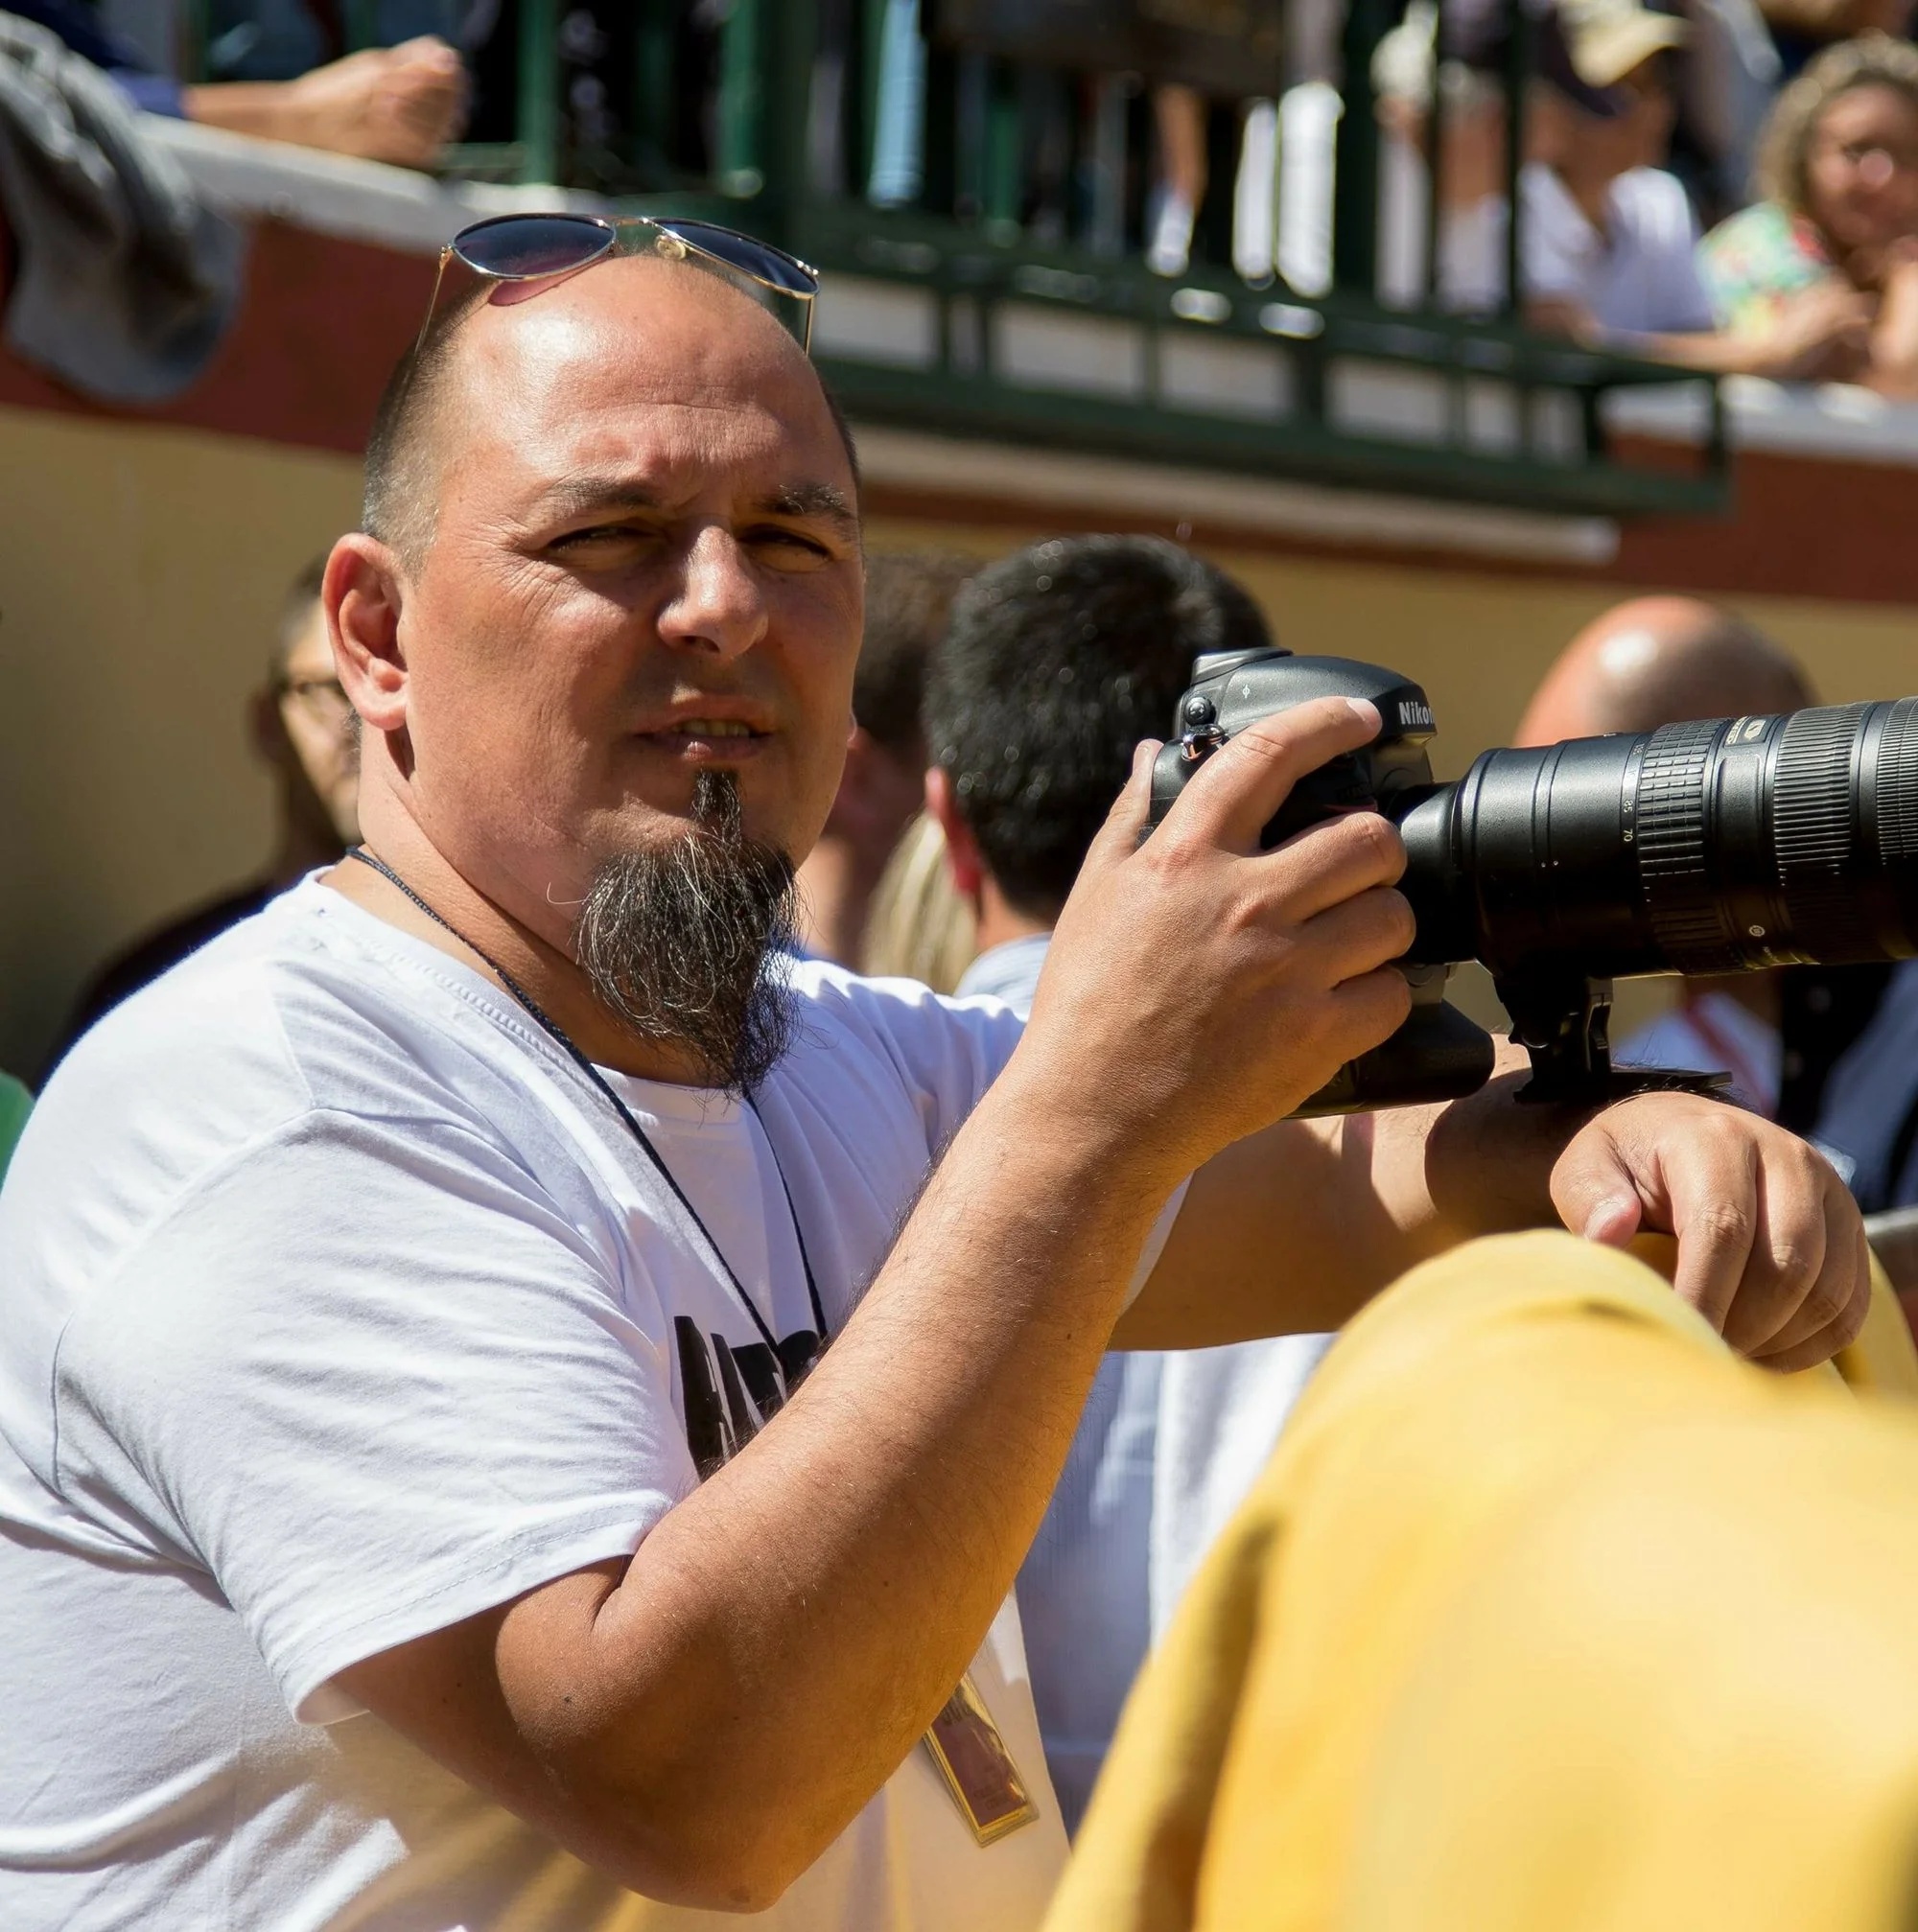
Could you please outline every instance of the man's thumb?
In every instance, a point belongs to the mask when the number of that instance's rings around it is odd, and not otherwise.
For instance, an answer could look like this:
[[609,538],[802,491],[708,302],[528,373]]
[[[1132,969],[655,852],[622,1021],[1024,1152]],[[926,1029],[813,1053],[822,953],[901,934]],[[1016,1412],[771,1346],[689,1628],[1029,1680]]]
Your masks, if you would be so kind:
[[1118,862],[1136,850],[1149,814],[1153,763],[1162,746],[1159,741],[1148,739],[1136,745],[1130,777],[1089,850],[1083,870],[1088,871]]
[[1551,1179],[1554,1202],[1565,1226],[1589,1241],[1615,1247],[1626,1247],[1637,1232],[1643,1216],[1643,1205],[1631,1176],[1614,1151],[1601,1145],[1600,1149],[1579,1150],[1582,1156],[1569,1172],[1563,1162]]

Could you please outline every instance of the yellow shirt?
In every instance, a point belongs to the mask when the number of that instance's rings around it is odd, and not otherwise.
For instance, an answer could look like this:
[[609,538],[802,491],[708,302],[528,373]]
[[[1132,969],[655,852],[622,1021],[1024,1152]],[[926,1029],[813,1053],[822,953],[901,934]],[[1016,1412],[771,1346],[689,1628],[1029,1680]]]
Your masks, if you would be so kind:
[[[1560,1234],[1479,1242],[1416,1270],[1355,1320],[1306,1394],[1266,1476],[1196,1583],[1178,1622],[1134,1691],[1047,1932],[1630,1932],[1864,1924],[1909,1869],[1890,1853],[1918,1836],[1918,1420],[1861,1407],[1816,1377],[1784,1381],[1746,1367],[1644,1266]],[[1827,1788],[1807,1793],[1791,1754],[1822,1767]],[[1885,1344],[1893,1377],[1913,1365],[1902,1332]],[[1857,1668],[1833,1655],[1841,1625]],[[1810,1887],[1821,1911],[1791,1919]],[[1853,1917],[1819,1916],[1841,1897]]]

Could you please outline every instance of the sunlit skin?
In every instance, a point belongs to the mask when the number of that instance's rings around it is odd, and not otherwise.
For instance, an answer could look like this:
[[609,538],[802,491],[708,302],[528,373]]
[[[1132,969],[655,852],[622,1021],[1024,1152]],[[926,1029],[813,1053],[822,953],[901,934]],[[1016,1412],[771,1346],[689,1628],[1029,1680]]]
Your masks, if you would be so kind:
[[1807,210],[1842,262],[1855,257],[1854,275],[1868,283],[1877,278],[1883,250],[1918,236],[1918,105],[1899,89],[1884,85],[1861,85],[1838,95],[1821,114],[1806,151]]
[[[457,422],[445,427],[435,535],[414,567],[365,534],[340,540],[325,586],[341,677],[366,726],[360,820],[367,845],[544,1001],[582,1045],[608,1063],[662,1079],[700,1078],[678,1048],[630,1040],[595,1003],[568,956],[572,917],[600,862],[685,831],[695,774],[704,766],[737,774],[746,832],[803,859],[825,825],[843,765],[863,609],[854,477],[815,375],[790,336],[746,297],[711,276],[646,258],[626,258],[479,310],[460,327]],[[338,888],[404,921],[393,890],[362,866],[334,873]]]

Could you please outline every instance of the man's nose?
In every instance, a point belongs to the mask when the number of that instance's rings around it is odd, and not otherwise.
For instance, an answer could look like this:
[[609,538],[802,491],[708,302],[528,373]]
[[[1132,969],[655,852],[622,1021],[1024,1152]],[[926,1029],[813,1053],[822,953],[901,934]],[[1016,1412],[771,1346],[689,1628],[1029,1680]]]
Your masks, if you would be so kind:
[[659,635],[665,642],[724,658],[737,657],[760,642],[767,629],[767,614],[757,576],[735,535],[718,525],[707,525],[697,532],[686,549],[680,580],[658,620]]

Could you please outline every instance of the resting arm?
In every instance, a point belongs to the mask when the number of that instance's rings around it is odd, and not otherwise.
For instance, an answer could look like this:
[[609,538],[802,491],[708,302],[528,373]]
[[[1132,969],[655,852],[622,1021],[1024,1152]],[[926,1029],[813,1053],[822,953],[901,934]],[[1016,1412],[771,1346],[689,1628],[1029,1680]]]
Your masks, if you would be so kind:
[[954,1142],[869,1295],[792,1401],[740,1455],[664,1517],[627,1566],[602,1565],[536,1591],[511,1607],[377,1656],[343,1675],[344,1687],[456,1771],[633,1888],[666,1900],[736,1910],[764,1907],[839,1833],[912,1748],[972,1658],[1037,1528],[1151,1220],[1156,1185],[1115,1186],[1126,1154],[1089,1133],[1064,1137],[1017,1059]]
[[599,1565],[341,1672],[342,1687],[441,1761],[626,1884],[667,1900],[739,1909],[766,1905],[824,1850],[892,1773],[951,1691],[984,1637],[1038,1525],[1153,1220],[1181,1176],[1312,1091],[1341,1060],[1387,1036],[1406,1010],[1405,984],[1384,966],[1409,940],[1410,911],[1388,887],[1403,859],[1381,819],[1323,826],[1286,853],[1259,853],[1256,835],[1296,778],[1371,734],[1377,715],[1331,701],[1247,731],[1208,762],[1143,850],[1146,763],[1090,859],[1060,928],[1040,1009],[1009,1066],[953,1141],[863,1302],[793,1399],[728,1465],[663,1517],[626,1566]]
[[1525,1054],[1504,1042],[1494,1082],[1462,1102],[1325,1121],[1279,1123],[1230,1147],[1198,1173],[1153,1276],[1115,1332],[1116,1348],[1207,1346],[1305,1328],[1333,1329],[1411,1266],[1472,1235],[1555,1224],[1616,1245],[1646,1230],[1678,1237],[1676,1290],[1740,1350],[1774,1368],[1796,1369],[1827,1359],[1855,1338],[1868,1304],[1868,1261],[1858,1209],[1828,1163],[1795,1137],[1744,1110],[1685,1094],[1649,1094],[1596,1113],[1518,1104],[1529,1070]]

